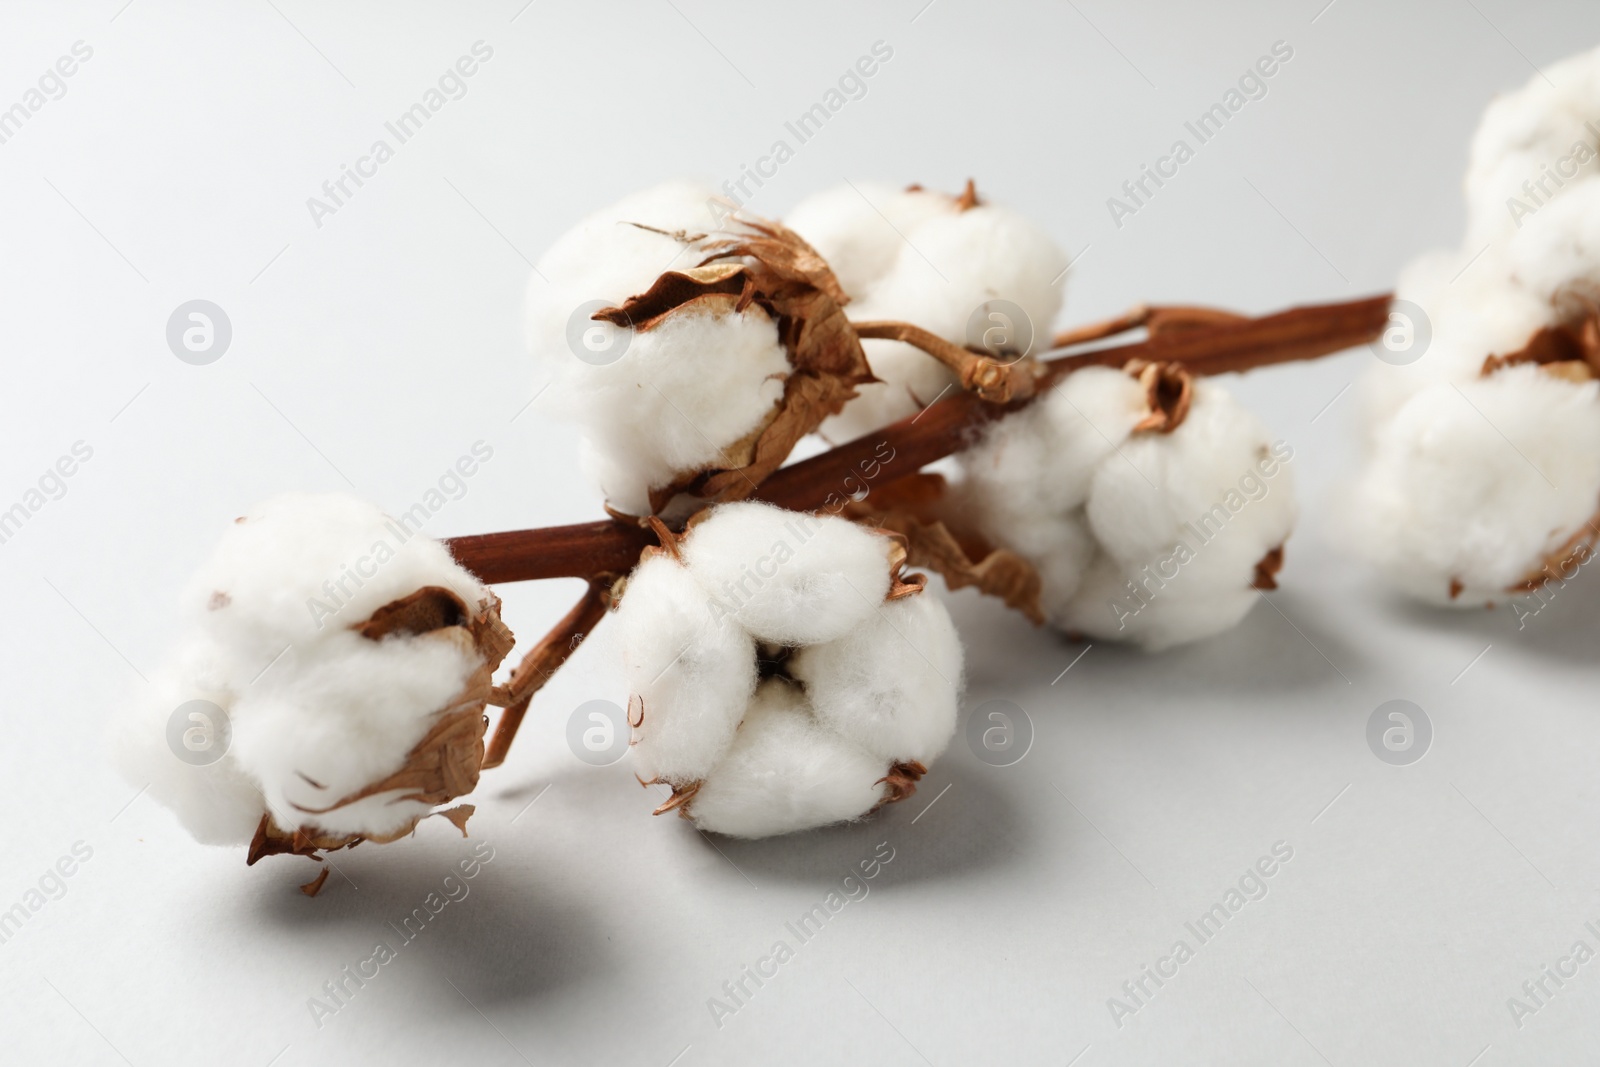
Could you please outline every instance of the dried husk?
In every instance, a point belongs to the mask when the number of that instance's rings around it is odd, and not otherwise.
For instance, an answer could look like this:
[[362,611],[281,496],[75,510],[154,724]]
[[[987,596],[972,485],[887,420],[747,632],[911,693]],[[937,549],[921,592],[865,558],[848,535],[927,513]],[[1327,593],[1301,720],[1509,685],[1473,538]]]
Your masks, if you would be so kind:
[[947,493],[947,481],[937,473],[916,473],[878,487],[866,499],[848,504],[844,513],[851,518],[897,534],[904,540],[909,565],[938,572],[952,590],[972,586],[987,595],[995,596],[1039,625],[1046,621],[1040,601],[1042,582],[1034,566],[1012,550],[993,547],[970,531],[953,532],[939,513],[939,505]]
[[[682,474],[670,484],[651,490],[651,511],[658,513],[682,493],[706,504],[743,499],[784,462],[796,443],[856,396],[856,386],[875,381],[858,338],[842,309],[849,300],[823,258],[796,234],[774,221],[739,219],[736,232],[702,244],[706,257],[697,267],[662,274],[647,291],[595,314],[594,318],[645,332],[675,313],[735,313],[755,303],[774,319],[791,365],[783,395],[763,422],[743,439],[728,446],[717,466]],[[704,240],[696,235],[681,235],[685,241]]]
[[1537,364],[1544,372],[1571,382],[1579,383],[1600,378],[1600,314],[1592,313],[1571,323],[1541,328],[1535,332],[1521,349],[1502,355],[1491,355],[1485,359],[1479,375],[1486,377],[1505,367],[1529,363]]
[[1137,380],[1145,390],[1148,413],[1132,427],[1132,433],[1149,432],[1170,434],[1183,424],[1192,405],[1194,389],[1193,376],[1178,362],[1154,362],[1135,359],[1126,364],[1124,371]]

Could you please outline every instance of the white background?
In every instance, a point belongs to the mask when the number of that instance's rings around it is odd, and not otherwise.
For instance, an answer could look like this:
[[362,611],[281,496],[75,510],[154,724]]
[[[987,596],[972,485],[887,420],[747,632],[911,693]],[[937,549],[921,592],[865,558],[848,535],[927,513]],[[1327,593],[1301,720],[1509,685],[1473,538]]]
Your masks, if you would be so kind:
[[[0,1057],[25,1064],[940,1064],[1562,1064],[1593,1058],[1600,966],[1593,961],[1518,1029],[1506,1001],[1600,922],[1594,650],[1600,601],[1586,574],[1520,632],[1509,611],[1447,614],[1404,605],[1331,543],[1332,487],[1353,465],[1353,381],[1371,353],[1255,373],[1233,387],[1294,448],[1304,514],[1277,591],[1232,633],[1161,657],[1098,644],[1062,676],[1082,648],[963,594],[952,603],[969,641],[969,707],[1004,698],[1025,708],[1037,736],[1021,764],[987,767],[958,738],[913,799],[857,826],[759,843],[711,842],[679,819],[657,819],[625,763],[591,769],[566,749],[565,719],[583,700],[626,697],[598,640],[539,697],[509,764],[485,776],[471,830],[495,851],[469,892],[319,1028],[306,1002],[429,894],[471,846],[440,821],[406,842],[348,852],[318,900],[297,893],[312,865],[199,847],[107,763],[103,735],[173,639],[175,589],[234,514],[280,489],[353,490],[394,510],[410,506],[479,438],[495,455],[429,528],[438,536],[598,518],[570,432],[530,401],[542,381],[520,343],[519,307],[531,260],[581,213],[670,176],[736,176],[880,39],[894,56],[749,205],[769,215],[846,176],[980,190],[1037,218],[1075,257],[1064,321],[1084,321],[1144,300],[1214,303],[1252,312],[1381,292],[1414,252],[1458,240],[1466,140],[1485,101],[1562,55],[1600,42],[1600,8],[1487,0],[1032,4],[963,0],[757,5],[706,1],[423,5],[105,2],[7,6],[0,18],[0,108],[82,39],[94,56],[0,151],[1,508],[81,439],[94,457],[0,552],[5,728],[0,777],[14,812],[0,833],[0,909],[18,900],[78,840],[94,855],[0,952]],[[1114,226],[1105,202],[1280,39],[1295,51],[1269,85],[1138,214]],[[1276,841],[1294,848],[1264,899],[1249,905],[1120,1029],[1106,1002],[1158,957]],[[315,225],[305,204],[480,39],[494,58],[336,214]],[[894,861],[719,1029],[706,1003],[882,841]],[[164,341],[171,310],[196,297],[222,305],[235,333],[224,359],[203,368],[179,362]],[[1420,763],[1386,766],[1363,738],[1373,708],[1399,697],[1425,708],[1436,737]],[[502,589],[512,627],[530,641],[566,609],[577,588],[548,582]]]

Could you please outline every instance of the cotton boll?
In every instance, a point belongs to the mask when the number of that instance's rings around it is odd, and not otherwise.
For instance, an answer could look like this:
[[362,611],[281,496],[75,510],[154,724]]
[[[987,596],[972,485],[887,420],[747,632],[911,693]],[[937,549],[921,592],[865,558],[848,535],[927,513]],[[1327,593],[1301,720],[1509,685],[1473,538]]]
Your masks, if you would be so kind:
[[[1043,352],[1062,302],[1061,278],[1069,262],[1047,234],[1012,210],[984,204],[958,213],[934,216],[908,233],[890,271],[873,287],[870,298],[849,307],[852,321],[891,320],[911,322],[954,344],[967,346],[970,319],[990,302],[1007,301],[1021,308],[1027,323],[1009,322],[1008,344],[1017,345],[1029,333],[1032,353]],[[873,340],[864,342],[867,359],[880,383],[861,386],[858,398],[820,428],[831,441],[846,441],[914,414],[957,380],[951,372],[930,356],[902,342]]]
[[883,801],[907,796],[931,759],[944,748],[953,732],[962,677],[961,644],[943,606],[930,595],[907,592],[888,601],[894,542],[843,519],[788,512],[760,502],[717,505],[644,561],[627,582],[615,626],[634,698],[630,702],[636,774],[674,786],[674,807],[704,829],[750,837],[789,832],[861,816]]
[[1468,606],[1502,598],[1510,587],[1535,576],[1547,559],[1590,522],[1600,501],[1600,383],[1572,384],[1527,365],[1507,368],[1479,381],[1433,387],[1414,396],[1378,434],[1375,451],[1357,486],[1348,510],[1354,546],[1403,590],[1436,603]]
[[188,623],[233,650],[247,679],[267,667],[287,647],[305,645],[366,620],[375,609],[428,585],[447,588],[471,606],[490,594],[471,574],[456,564],[441,542],[416,534],[412,526],[351,495],[290,493],[263,501],[226,528],[215,550],[192,577],[180,602]]
[[458,696],[482,661],[463,633],[393,635],[376,642],[349,631],[331,634],[312,648],[293,651],[240,694],[236,701],[231,754],[241,769],[260,783],[270,813],[279,827],[312,826],[336,833],[384,836],[400,831],[432,807],[387,793],[321,813],[305,810],[328,808],[402,768],[408,754]]
[[691,572],[700,584],[737,622],[759,640],[785,645],[817,644],[837,638],[866,619],[881,606],[889,587],[888,556],[890,541],[842,518],[791,512],[763,503],[744,502],[721,505],[692,529],[682,549]]
[[1286,450],[1271,443],[1264,427],[1223,389],[1207,380],[1195,380],[1186,417],[1169,433],[1133,430],[1150,413],[1145,387],[1126,371],[1088,367],[1073,374],[1022,412],[994,423],[979,443],[959,457],[963,474],[953,509],[955,516],[976,516],[979,531],[993,546],[1013,550],[1032,563],[1041,580],[1040,604],[1049,622],[1070,632],[1136,642],[1154,650],[1211,635],[1235,624],[1255,601],[1256,566],[1287,539],[1297,510]]
[[634,332],[623,356],[612,363],[591,365],[577,360],[555,389],[564,417],[581,421],[596,460],[593,469],[613,506],[635,514],[649,514],[649,490],[671,483],[676,473],[725,461],[724,450],[760,427],[782,397],[790,365],[773,320],[756,304],[740,312],[687,310],[669,315],[648,331]]
[[905,235],[929,218],[957,211],[956,199],[947,195],[923,190],[898,189],[883,183],[862,182],[837,186],[805,198],[786,215],[785,224],[801,236],[828,262],[842,288],[855,300],[867,299],[874,285],[890,270],[905,241]]
[[175,713],[190,702],[203,701],[221,708],[221,716],[201,705],[182,717],[180,729],[195,732],[196,751],[225,743],[224,720],[231,720],[235,694],[228,680],[239,672],[226,650],[196,638],[180,648],[173,664],[152,677],[150,688],[137,699],[131,713],[117,722],[112,740],[116,764],[130,784],[146,787],[151,798],[174,813],[186,830],[202,844],[235,845],[249,843],[266,805],[260,791],[228,751],[208,762],[186,760],[173,750],[169,741],[169,724]]
[[1126,442],[1118,459],[1105,461],[1096,471],[1084,512],[1100,550],[1078,587],[1067,593],[1046,584],[1042,600],[1049,619],[1061,628],[1095,637],[1134,641],[1153,651],[1219,633],[1235,625],[1255,602],[1254,582],[1258,563],[1288,538],[1296,513],[1292,471],[1281,448],[1270,444],[1261,424],[1218,386],[1200,380],[1187,417],[1171,434],[1137,433]]
[[1040,575],[1045,602],[1069,602],[1098,548],[1083,510],[1095,473],[1127,439],[1134,425],[1148,413],[1144,388],[1128,374],[1108,368],[1086,368],[1074,373],[1023,411],[992,423],[979,443],[958,456],[964,476],[957,490],[956,513],[976,517],[978,529],[991,543],[1011,549],[1030,561]]
[[723,613],[684,567],[663,555],[645,561],[630,577],[616,617],[616,634],[622,648],[629,692],[643,703],[632,705],[635,716],[642,710],[642,721],[634,731],[632,752],[640,777],[682,784],[703,778],[726,750],[757,684],[756,647],[748,633]]
[[1194,395],[1189,414],[1173,433],[1137,433],[1122,447],[1120,460],[1103,463],[1097,470],[1085,509],[1091,528],[1104,550],[1130,570],[1169,556],[1178,541],[1189,543],[1195,558],[1181,567],[1173,584],[1197,591],[1249,587],[1257,561],[1287,538],[1296,516],[1292,466],[1282,462],[1261,423],[1220,387],[1201,379],[1194,383]]
[[944,606],[930,594],[919,594],[887,602],[877,614],[839,639],[799,650],[789,664],[789,674],[803,684],[818,722],[858,745],[883,762],[928,762],[944,750],[955,729],[964,654],[957,634]]
[[732,744],[706,778],[689,805],[690,816],[700,829],[736,837],[756,838],[814,828],[861,817],[884,799],[886,767],[881,759],[819,724],[809,709],[802,690],[785,680],[771,679],[761,685]]
[[[558,240],[542,259],[527,296],[530,346],[552,371],[545,409],[582,426],[586,440],[585,467],[599,482],[612,506],[634,514],[650,514],[649,491],[668,485],[681,473],[727,462],[726,450],[759,429],[782,397],[790,364],[773,319],[757,304],[736,312],[733,298],[710,298],[677,309],[643,330],[592,321],[592,313],[572,319],[586,305],[618,306],[649,289],[665,271],[695,268],[703,258],[703,241],[728,215],[710,210],[714,194],[702,186],[679,182],[634,195],[591,216]],[[571,332],[599,334],[604,343],[590,355]]]

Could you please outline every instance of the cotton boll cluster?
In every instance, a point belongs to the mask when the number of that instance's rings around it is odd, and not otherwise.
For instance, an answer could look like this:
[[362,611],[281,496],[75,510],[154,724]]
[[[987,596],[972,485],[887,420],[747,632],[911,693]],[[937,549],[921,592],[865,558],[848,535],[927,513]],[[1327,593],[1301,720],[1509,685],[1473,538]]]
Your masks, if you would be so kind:
[[181,597],[186,632],[172,663],[158,674],[130,717],[119,725],[116,750],[125,774],[166,805],[200,841],[226,845],[266,840],[267,852],[297,831],[329,848],[359,838],[385,840],[403,834],[444,800],[471,790],[476,778],[490,674],[511,645],[492,594],[452,560],[442,545],[416,533],[368,503],[340,494],[293,494],[267,500],[234,522]]
[[711,509],[677,544],[648,558],[628,579],[616,625],[631,693],[632,752],[640,778],[672,785],[674,806],[703,829],[743,837],[769,836],[856,818],[907,793],[953,734],[962,675],[962,649],[942,604],[896,580],[895,541],[839,518],[789,512],[765,504],[736,502]]
[[719,462],[727,448],[757,429],[781,398],[790,364],[773,319],[756,303],[735,311],[732,301],[699,301],[644,330],[589,320],[599,306],[621,306],[628,297],[645,292],[665,271],[687,271],[700,263],[705,236],[716,231],[715,197],[707,187],[678,182],[634,194],[587,218],[559,239],[540,260],[527,290],[527,322],[530,347],[553,375],[542,407],[583,427],[586,465],[613,507],[632,514],[650,514],[649,491],[671,483],[676,475]]
[[[1062,302],[1061,280],[1069,261],[1044,231],[1018,214],[1002,207],[915,190],[892,192],[881,187],[844,187],[810,197],[789,214],[788,223],[823,253],[853,300],[848,309],[852,321],[896,320],[912,323],[964,348],[987,338],[1001,350],[1020,357],[1019,343],[1030,336],[1032,352],[1042,351]],[[872,339],[863,342],[872,371],[882,382],[860,387],[858,398],[822,425],[822,435],[835,442],[849,440],[917,412],[958,381],[952,371],[917,348],[900,341]],[[1001,300],[1018,306],[1027,322],[1019,323],[1004,307],[990,307],[999,318],[986,317],[983,309]],[[975,314],[983,325],[978,337],[968,337]]]
[[1347,541],[1398,589],[1434,603],[1473,607],[1535,588],[1594,540],[1600,501],[1600,399],[1594,379],[1600,364],[1596,313],[1600,308],[1600,128],[1590,120],[1600,99],[1599,50],[1565,61],[1518,92],[1494,101],[1478,128],[1467,178],[1468,234],[1460,252],[1423,255],[1402,274],[1396,296],[1420,308],[1433,338],[1413,363],[1375,368],[1365,383],[1367,456],[1342,513]]
[[993,423],[979,444],[959,456],[964,477],[949,508],[953,522],[975,516],[979,533],[995,547],[1008,548],[1031,562],[1041,576],[1041,604],[1050,623],[1065,630],[1102,639],[1128,640],[1154,650],[1210,636],[1235,626],[1270,583],[1296,515],[1289,447],[1270,440],[1263,425],[1217,384],[1194,380],[1187,409],[1164,429],[1151,426],[1154,407],[1147,385],[1124,369],[1088,368],[1076,372],[1023,411]]

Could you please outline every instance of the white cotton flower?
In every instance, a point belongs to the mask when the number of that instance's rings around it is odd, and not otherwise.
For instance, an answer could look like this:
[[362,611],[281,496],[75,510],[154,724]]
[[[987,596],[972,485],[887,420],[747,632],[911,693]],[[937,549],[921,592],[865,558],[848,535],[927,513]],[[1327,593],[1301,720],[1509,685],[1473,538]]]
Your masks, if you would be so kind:
[[893,542],[843,519],[788,512],[763,504],[737,503],[715,507],[677,544],[650,557],[630,576],[618,612],[618,630],[631,691],[632,751],[640,777],[674,786],[674,805],[701,829],[749,838],[787,832],[860,817],[880,804],[906,795],[953,734],[962,679],[962,649],[944,607],[928,593],[890,596]]
[[827,261],[845,292],[856,302],[870,297],[873,287],[891,270],[906,239],[905,235],[930,218],[958,211],[956,197],[919,188],[899,189],[885,183],[864,181],[840,185],[802,199],[785,217],[784,222],[810,244]]
[[1532,579],[1591,525],[1600,502],[1600,383],[1563,381],[1531,365],[1507,367],[1483,379],[1432,386],[1416,394],[1376,430],[1375,443],[1346,511],[1353,547],[1404,592],[1439,604],[1476,605],[1503,599],[1511,588]]
[[[505,651],[480,648],[460,612],[495,611],[493,595],[450,557],[448,550],[373,506],[342,494],[287,494],[262,503],[231,524],[182,597],[186,628],[177,653],[119,728],[115,746],[125,774],[170,808],[197,839],[209,843],[246,843],[266,813],[285,832],[301,828],[323,835],[384,838],[405,831],[434,804],[413,799],[409,786],[341,804],[403,768],[413,750],[448,712],[480,716],[489,673]],[[427,621],[374,638],[355,631],[379,611],[425,589],[441,590],[420,599],[433,610]]]
[[760,427],[782,396],[790,365],[772,318],[756,304],[735,312],[732,300],[696,302],[644,331],[591,320],[592,311],[646,292],[663,272],[695,268],[704,257],[700,248],[727,214],[712,210],[717,200],[709,189],[692,183],[674,183],[635,194],[589,217],[558,239],[540,260],[526,293],[529,346],[552,376],[542,409],[580,425],[585,435],[585,464],[613,507],[634,514],[650,514],[649,491],[670,484],[679,473],[721,462],[727,449]]
[[1257,565],[1271,563],[1293,526],[1296,510],[1288,446],[1271,441],[1262,425],[1217,384],[1196,380],[1188,413],[1172,432],[1134,429],[1150,412],[1144,387],[1127,372],[1090,367],[1073,374],[1026,410],[993,423],[980,443],[959,456],[964,477],[951,510],[977,519],[979,531],[992,545],[1022,554],[1041,575],[1041,606],[1053,626],[1097,638],[1133,641],[1153,650],[1209,636],[1235,626],[1256,600]]
[[[1011,210],[986,203],[960,211],[952,198],[920,191],[896,193],[863,187],[859,193],[847,187],[814,197],[792,212],[789,222],[827,258],[853,300],[847,310],[852,321],[892,320],[909,322],[963,347],[992,341],[998,351],[1042,353],[1062,303],[1062,278],[1069,261],[1044,231]],[[871,338],[862,343],[878,383],[858,387],[858,397],[822,425],[822,435],[835,442],[851,439],[916,413],[957,383],[953,372],[927,354],[903,342]],[[1001,301],[1021,309],[1019,317]]]

